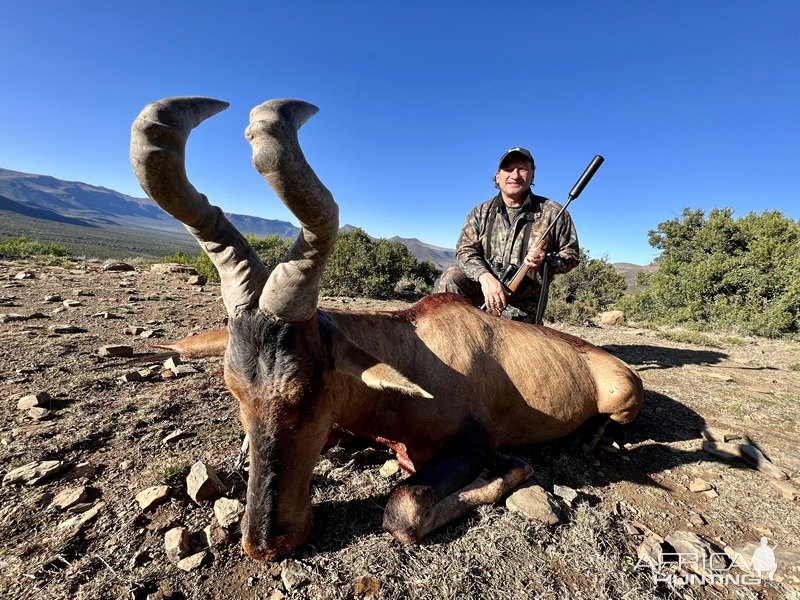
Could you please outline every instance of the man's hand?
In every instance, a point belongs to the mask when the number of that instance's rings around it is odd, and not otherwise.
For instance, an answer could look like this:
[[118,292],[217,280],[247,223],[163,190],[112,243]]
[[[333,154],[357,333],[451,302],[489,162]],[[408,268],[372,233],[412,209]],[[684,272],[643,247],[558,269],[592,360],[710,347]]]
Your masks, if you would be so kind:
[[537,245],[530,249],[524,260],[524,264],[536,272],[545,260],[545,253],[544,249]]
[[490,273],[487,272],[480,276],[479,280],[484,298],[485,305],[490,309],[499,313],[505,309],[508,299],[508,295],[505,288],[499,280]]

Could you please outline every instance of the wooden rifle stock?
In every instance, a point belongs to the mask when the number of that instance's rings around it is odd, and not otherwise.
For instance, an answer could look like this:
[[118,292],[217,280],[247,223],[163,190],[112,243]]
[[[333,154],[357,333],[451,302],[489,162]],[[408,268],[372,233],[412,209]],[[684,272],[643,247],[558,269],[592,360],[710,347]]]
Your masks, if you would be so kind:
[[[509,297],[513,295],[522,284],[530,268],[529,266],[523,263],[517,271],[509,283],[504,285],[509,292]],[[545,251],[547,246],[547,240],[543,237],[535,244],[535,249]],[[484,304],[484,309],[491,314],[498,317],[502,311],[486,308]]]

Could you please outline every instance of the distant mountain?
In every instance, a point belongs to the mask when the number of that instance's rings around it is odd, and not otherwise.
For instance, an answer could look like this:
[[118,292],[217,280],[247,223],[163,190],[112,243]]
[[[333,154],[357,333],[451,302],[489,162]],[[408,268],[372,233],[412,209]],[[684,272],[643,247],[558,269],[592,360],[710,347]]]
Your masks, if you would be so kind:
[[651,263],[647,265],[639,265],[631,263],[621,262],[617,263],[613,263],[612,265],[620,275],[622,275],[626,283],[627,291],[630,292],[634,290],[636,286],[636,280],[640,272],[651,274],[658,270],[658,265]]
[[[63,181],[50,176],[31,174],[0,168],[0,212],[23,216],[29,220],[24,222],[30,227],[31,219],[101,230],[111,230],[130,236],[139,232],[150,240],[155,235],[165,237],[174,236],[178,231],[185,240],[186,234],[183,226],[148,198],[132,197],[110,189],[79,182]],[[284,238],[295,238],[301,230],[288,222],[232,213],[224,213],[234,226],[245,235],[267,236],[274,235]],[[404,243],[419,260],[429,259],[441,269],[454,264],[454,251],[426,244],[416,239],[406,239],[395,237],[390,240]],[[18,235],[11,226],[5,231],[2,224],[12,222],[10,217],[0,220],[0,235]],[[354,229],[353,225],[345,225],[342,230]],[[104,240],[108,240],[108,233],[104,232]],[[72,230],[70,235],[74,238],[77,234]]]

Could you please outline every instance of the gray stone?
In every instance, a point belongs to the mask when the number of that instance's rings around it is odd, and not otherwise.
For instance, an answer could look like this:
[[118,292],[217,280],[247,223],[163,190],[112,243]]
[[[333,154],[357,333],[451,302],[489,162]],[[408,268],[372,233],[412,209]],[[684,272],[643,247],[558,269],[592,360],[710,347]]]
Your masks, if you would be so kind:
[[164,361],[163,366],[164,369],[173,369],[181,364],[181,359],[177,356],[173,356],[175,357],[171,357]]
[[28,279],[32,279],[36,278],[36,273],[32,271],[29,271],[25,270],[27,271],[22,271],[16,274],[14,278],[14,279],[19,280]]
[[92,314],[91,317],[96,318],[102,318],[107,320],[116,319],[120,319],[123,318],[113,313],[106,311],[102,311],[104,312],[100,312]]
[[624,321],[624,311],[614,310],[612,311],[607,311],[600,314],[599,317],[600,323],[606,325],[621,325]]
[[540,486],[532,482],[527,482],[522,485],[507,498],[506,506],[510,511],[520,513],[528,518],[540,521],[547,525],[555,525],[560,521],[561,511],[552,495],[547,492]]
[[135,326],[129,326],[124,329],[124,333],[127,335],[139,336],[145,331],[143,327]]
[[16,484],[31,485],[35,485],[43,481],[56,474],[63,469],[64,465],[63,461],[52,460],[50,461],[35,461],[7,472],[3,480],[3,485]]
[[74,300],[68,299],[62,302],[62,305],[66,308],[76,308],[82,306],[84,306],[84,303],[78,300]]
[[88,330],[72,325],[66,324],[55,324],[48,327],[48,330],[58,334],[66,334],[83,333]]
[[190,365],[186,364],[181,364],[169,370],[173,372],[177,377],[185,376],[197,373],[196,369]]
[[137,371],[132,371],[124,374],[119,378],[124,382],[139,382],[145,379],[141,372]]
[[124,272],[129,271],[133,271],[136,269],[131,265],[122,261],[108,260],[103,264],[102,269],[104,271],[120,271]]
[[204,550],[184,558],[177,562],[177,567],[185,572],[189,572],[200,567],[207,555],[207,551]]
[[197,273],[196,269],[192,266],[176,263],[156,263],[156,264],[151,265],[150,271],[155,273],[162,274],[168,274],[172,273],[187,274],[193,275]]
[[62,296],[61,296],[57,294],[51,294],[53,295],[49,295],[45,296],[44,301],[47,302],[62,302],[63,300]]
[[696,493],[703,492],[713,489],[712,488],[711,484],[699,477],[697,477],[690,483],[688,488],[690,492]]
[[559,497],[563,499],[571,507],[577,498],[578,498],[579,494],[576,490],[567,486],[563,486],[557,484],[553,486],[553,491],[554,495]]
[[66,510],[83,503],[87,500],[88,494],[88,488],[85,486],[81,486],[77,487],[70,487],[65,489],[58,493],[49,505],[59,510]]
[[4,313],[0,315],[0,323],[8,323],[21,321],[25,321],[26,317],[21,314],[15,313]]
[[38,421],[44,420],[49,418],[53,415],[53,411],[43,407],[33,407],[28,410],[28,416],[32,419]]
[[162,443],[168,445],[176,442],[182,439],[192,437],[196,434],[194,432],[182,430],[177,430],[172,432],[167,435],[162,439]]
[[98,349],[98,355],[106,357],[132,357],[134,351],[133,347],[125,345],[115,345],[111,344],[102,346]]
[[244,512],[244,506],[237,500],[223,497],[216,500],[214,506],[214,514],[221,527],[227,529],[239,523]]
[[187,477],[187,492],[190,497],[195,503],[200,504],[207,500],[212,500],[219,497],[226,491],[226,487],[220,480],[213,469],[201,461],[197,461],[191,468],[190,472]]
[[282,565],[281,580],[288,593],[309,583],[310,578],[306,570],[302,564],[297,561],[291,560],[286,560]]
[[214,519],[208,526],[203,529],[203,532],[206,540],[206,544],[210,547],[217,547],[226,545],[230,542],[231,538],[230,534]]
[[160,485],[147,488],[138,493],[135,498],[141,510],[144,512],[151,510],[164,503],[169,499],[169,487],[166,485]]
[[20,410],[28,410],[35,407],[49,407],[52,401],[51,396],[46,392],[40,391],[33,394],[27,395],[20,398],[17,404],[17,408]]
[[662,545],[662,540],[656,536],[650,535],[646,535],[642,543],[638,546],[636,551],[638,559],[644,564],[650,565],[657,568],[661,563],[663,550]]
[[187,281],[188,285],[202,286],[207,283],[207,277],[203,275],[197,275],[189,278]]
[[159,334],[159,330],[153,329],[149,329],[147,330],[143,330],[138,336],[145,339],[149,339],[155,337]]
[[96,518],[105,505],[105,502],[99,502],[90,509],[66,520],[58,525],[59,529],[79,528]]
[[187,556],[190,548],[190,537],[188,529],[184,527],[176,527],[166,532],[164,536],[165,553],[167,557],[173,564],[177,564],[180,560]]

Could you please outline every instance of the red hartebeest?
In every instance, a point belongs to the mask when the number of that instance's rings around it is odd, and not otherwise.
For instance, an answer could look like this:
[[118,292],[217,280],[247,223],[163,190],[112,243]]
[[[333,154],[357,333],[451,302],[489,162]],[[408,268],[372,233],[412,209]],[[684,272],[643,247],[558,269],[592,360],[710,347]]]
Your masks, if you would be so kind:
[[414,473],[394,489],[385,508],[383,527],[401,542],[412,542],[480,504],[494,502],[531,474],[524,462],[500,457],[497,448],[549,440],[567,434],[591,417],[600,414],[625,424],[637,415],[644,397],[640,377],[626,364],[584,340],[546,328],[492,317],[450,294],[430,296],[401,312],[352,313],[318,309],[319,282],[338,230],[338,206],[305,160],[297,139],[297,129],[318,110],[299,100],[273,100],[252,109],[246,135],[252,146],[254,165],[299,220],[303,230],[284,261],[269,274],[239,231],[187,181],[184,163],[185,144],[192,127],[227,107],[227,103],[205,98],[170,98],[146,106],[132,125],[131,160],[145,193],[188,227],[220,272],[223,299],[229,316],[228,332],[205,334],[205,353],[225,352],[224,369],[226,385],[239,402],[242,424],[251,441],[246,514],[242,524],[244,548],[251,557],[268,561],[293,551],[311,530],[310,484],[312,471],[333,428],[338,427],[394,448],[403,467]]

